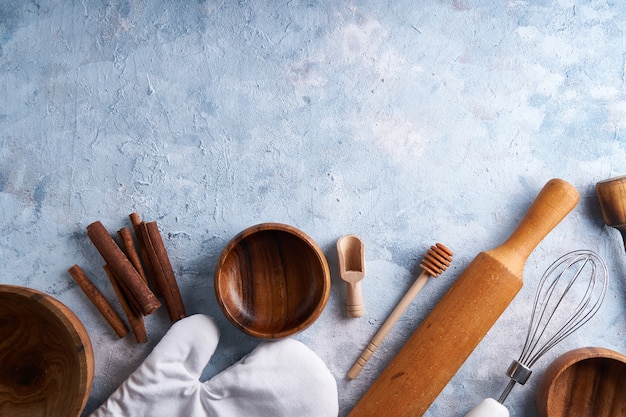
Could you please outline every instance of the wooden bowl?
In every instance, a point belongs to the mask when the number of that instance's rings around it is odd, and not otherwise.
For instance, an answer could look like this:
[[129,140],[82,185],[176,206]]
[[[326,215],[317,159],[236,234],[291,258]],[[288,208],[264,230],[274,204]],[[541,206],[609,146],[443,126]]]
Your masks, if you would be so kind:
[[553,362],[547,369],[539,386],[537,398],[537,409],[540,417],[626,417],[626,356],[612,350],[601,348],[586,347],[573,350],[562,355]]
[[318,318],[326,304],[330,290],[330,274],[328,265],[323,253],[316,243],[303,232],[291,226],[275,223],[264,223],[246,229],[231,240],[224,249],[216,266],[214,287],[218,302],[225,315],[234,325],[247,334],[264,339],[282,338],[296,333],[308,327]]
[[76,316],[63,304],[47,294],[28,288],[0,284],[0,415],[15,417],[78,417],[84,408],[91,390],[94,373],[94,362],[92,346],[85,328]]

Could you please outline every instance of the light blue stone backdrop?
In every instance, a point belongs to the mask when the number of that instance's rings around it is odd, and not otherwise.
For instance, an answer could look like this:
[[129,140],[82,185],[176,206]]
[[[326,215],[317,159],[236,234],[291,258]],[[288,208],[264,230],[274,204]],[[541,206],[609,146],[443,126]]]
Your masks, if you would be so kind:
[[[498,396],[508,380],[503,373],[521,351],[536,282],[552,260],[573,249],[593,249],[605,257],[612,279],[604,306],[593,322],[539,361],[528,385],[515,388],[507,401],[512,416],[533,417],[535,389],[546,366],[561,353],[580,346],[600,346],[626,353],[626,258],[618,232],[605,226],[595,197],[595,182],[626,173],[626,6],[620,2],[567,0],[553,1],[212,1],[4,1],[0,2],[0,282],[32,287],[49,293],[68,305],[86,325],[96,350],[96,379],[85,413],[93,411],[136,368],[170,325],[164,310],[146,319],[150,343],[138,346],[130,336],[120,341],[65,272],[74,263],[80,264],[108,297],[115,298],[101,269],[102,260],[86,237],[85,226],[98,219],[112,231],[128,224],[127,215],[134,211],[159,222],[189,312],[211,314],[219,323],[223,335],[215,355],[205,370],[206,379],[230,365],[260,343],[230,326],[215,303],[212,280],[217,257],[229,239],[248,226],[267,221],[285,222],[301,229],[317,241],[328,257],[333,281],[330,299],[321,319],[297,336],[322,357],[338,381],[341,416],[345,416],[475,254],[499,245],[510,235],[544,183],[556,176],[571,182],[581,193],[580,205],[538,247],[528,260],[523,290],[427,412],[427,417],[462,416],[485,396]],[[356,381],[348,382],[344,374],[415,278],[424,251],[438,241],[455,251],[453,266],[439,280],[430,280]],[[365,318],[348,319],[344,313],[345,291],[337,272],[336,239],[349,232],[361,236],[366,245]]]

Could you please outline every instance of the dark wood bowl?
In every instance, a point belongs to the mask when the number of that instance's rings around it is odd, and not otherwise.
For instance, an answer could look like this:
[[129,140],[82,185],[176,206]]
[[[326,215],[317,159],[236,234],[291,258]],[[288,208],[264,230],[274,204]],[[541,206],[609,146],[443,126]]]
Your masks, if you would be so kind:
[[6,285],[0,285],[0,415],[15,417],[79,417],[90,394],[94,373],[94,360],[92,346],[85,328],[71,310],[54,298],[46,294],[29,288]]
[[326,258],[316,243],[303,232],[291,226],[275,223],[264,223],[246,229],[231,240],[224,249],[216,266],[214,287],[218,302],[225,315],[234,325],[247,334],[264,339],[280,338],[292,335],[308,327],[318,318],[326,304],[330,290],[330,273]]
[[556,359],[547,369],[540,383],[537,396],[537,409],[540,417],[626,417],[626,356],[611,350],[603,348],[584,347],[567,352]]

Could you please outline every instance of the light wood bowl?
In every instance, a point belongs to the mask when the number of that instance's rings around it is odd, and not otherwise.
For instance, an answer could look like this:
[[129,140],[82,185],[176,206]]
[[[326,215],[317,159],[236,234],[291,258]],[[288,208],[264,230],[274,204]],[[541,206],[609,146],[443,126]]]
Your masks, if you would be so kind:
[[215,270],[214,285],[217,300],[226,317],[238,328],[249,335],[265,339],[275,339],[292,335],[308,327],[318,318],[326,304],[330,290],[330,273],[326,258],[316,243],[303,232],[291,226],[277,223],[264,223],[249,228],[237,235],[227,244],[220,257]]
[[44,293],[24,287],[5,285],[0,285],[0,415],[15,417],[78,417],[84,408],[91,390],[94,373],[94,360],[92,346],[85,328],[71,310],[54,298]]
[[573,350],[562,355],[558,358],[547,368],[539,387],[537,397],[537,409],[540,417],[626,417],[626,356],[612,350],[601,348],[586,347]]

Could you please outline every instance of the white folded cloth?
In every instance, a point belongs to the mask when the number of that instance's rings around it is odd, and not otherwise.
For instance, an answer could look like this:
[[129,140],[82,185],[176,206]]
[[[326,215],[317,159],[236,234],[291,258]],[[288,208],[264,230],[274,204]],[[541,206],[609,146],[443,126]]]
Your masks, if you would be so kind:
[[292,338],[264,342],[237,363],[205,382],[200,382],[201,373],[216,349],[219,338],[219,329],[210,317],[203,315],[193,315],[176,322],[139,367],[90,417],[315,417],[338,416],[338,398],[336,381],[322,360],[304,344]]

